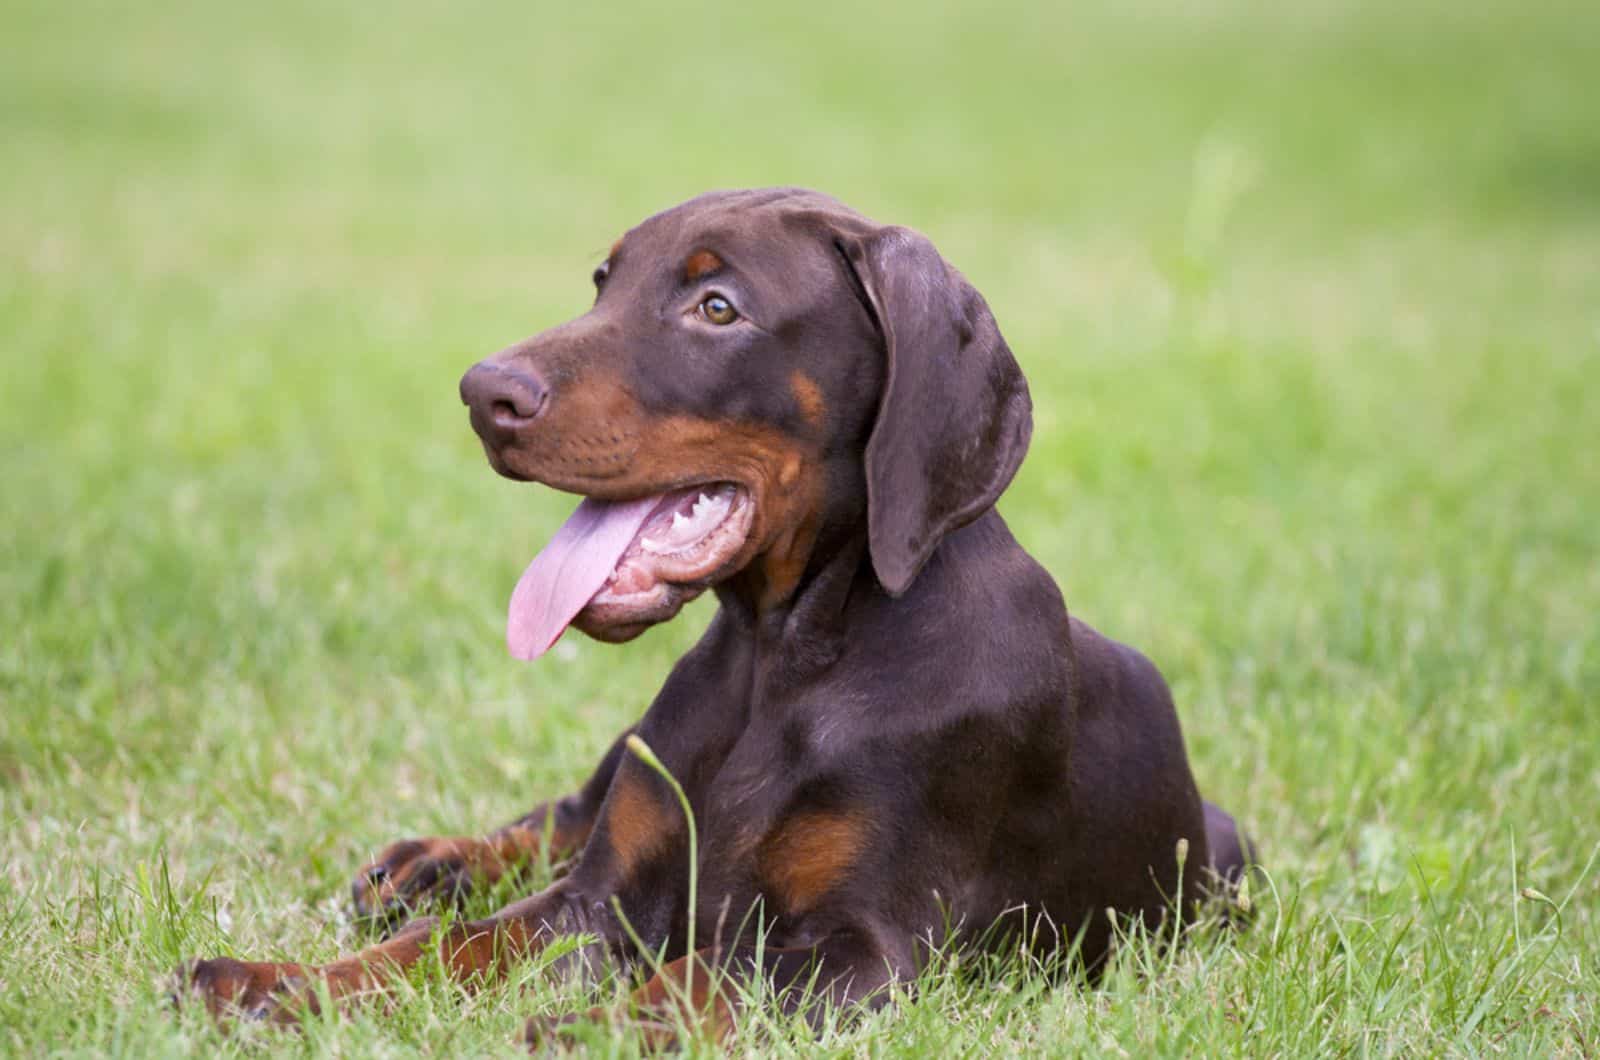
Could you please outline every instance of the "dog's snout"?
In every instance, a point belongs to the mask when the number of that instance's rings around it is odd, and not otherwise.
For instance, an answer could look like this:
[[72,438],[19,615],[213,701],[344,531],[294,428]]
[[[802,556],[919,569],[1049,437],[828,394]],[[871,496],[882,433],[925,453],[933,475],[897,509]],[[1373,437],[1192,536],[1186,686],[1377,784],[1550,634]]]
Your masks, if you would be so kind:
[[538,418],[548,402],[549,392],[542,380],[528,372],[486,362],[474,366],[463,377],[460,384],[462,402],[468,406],[473,427],[486,442],[502,444]]

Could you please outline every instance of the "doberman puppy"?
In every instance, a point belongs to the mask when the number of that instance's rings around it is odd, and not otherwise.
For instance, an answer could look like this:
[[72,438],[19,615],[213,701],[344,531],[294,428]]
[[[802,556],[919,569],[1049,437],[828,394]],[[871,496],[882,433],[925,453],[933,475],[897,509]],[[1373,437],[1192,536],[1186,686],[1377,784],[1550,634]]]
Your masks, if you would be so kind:
[[[360,912],[390,916],[429,896],[457,894],[537,855],[574,856],[569,871],[545,890],[476,922],[417,920],[370,949],[320,967],[216,959],[189,966],[185,983],[214,1009],[277,1017],[314,1001],[317,978],[334,999],[377,992],[435,940],[447,969],[464,979],[496,974],[559,935],[585,931],[598,939],[575,963],[640,958],[628,929],[671,962],[634,996],[655,1036],[682,980],[699,981],[691,1003],[722,1031],[735,1001],[693,969],[710,963],[843,1004],[872,998],[887,981],[914,975],[932,943],[1032,917],[1034,946],[1071,946],[1090,969],[1105,957],[1114,930],[1106,911],[1153,926],[1173,910],[1188,917],[1211,880],[1235,881],[1246,869],[1246,847],[1231,817],[1199,798],[1168,687],[1149,660],[1069,616],[1055,582],[1016,542],[994,505],[1021,463],[1032,431],[1029,389],[982,296],[917,232],[878,225],[827,197],[793,188],[711,193],[650,218],[621,238],[593,274],[598,296],[588,313],[483,360],[464,375],[460,392],[495,471],[584,496],[575,513],[528,568],[511,598],[507,640],[514,656],[537,657],[571,624],[600,641],[628,641],[710,588],[721,607],[633,728],[685,788],[698,828],[699,903],[687,909],[687,824],[670,786],[618,739],[582,788],[482,838],[427,838],[392,844],[354,882]],[[686,954],[691,916],[710,950]]]

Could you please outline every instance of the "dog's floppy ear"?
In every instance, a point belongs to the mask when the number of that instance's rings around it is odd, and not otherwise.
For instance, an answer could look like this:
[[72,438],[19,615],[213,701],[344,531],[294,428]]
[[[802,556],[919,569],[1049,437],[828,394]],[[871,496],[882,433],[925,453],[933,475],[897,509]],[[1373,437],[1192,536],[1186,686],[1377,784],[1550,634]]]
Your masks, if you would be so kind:
[[861,286],[881,330],[887,358],[882,396],[865,455],[870,556],[879,581],[893,597],[904,593],[945,535],[968,523],[993,506],[1021,464],[1031,433],[1031,405],[1025,380],[984,299],[938,252],[927,238],[906,228],[890,227],[837,242]]

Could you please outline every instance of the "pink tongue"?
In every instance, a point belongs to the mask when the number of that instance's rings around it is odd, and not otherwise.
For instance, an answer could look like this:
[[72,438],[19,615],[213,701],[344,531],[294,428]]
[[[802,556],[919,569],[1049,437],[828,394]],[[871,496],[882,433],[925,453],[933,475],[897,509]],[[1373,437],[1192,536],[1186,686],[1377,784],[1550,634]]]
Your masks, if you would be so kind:
[[608,502],[586,498],[527,567],[513,592],[508,609],[507,643],[511,655],[517,659],[535,660],[557,641],[568,625],[604,585],[625,551],[661,498],[649,497],[629,502]]

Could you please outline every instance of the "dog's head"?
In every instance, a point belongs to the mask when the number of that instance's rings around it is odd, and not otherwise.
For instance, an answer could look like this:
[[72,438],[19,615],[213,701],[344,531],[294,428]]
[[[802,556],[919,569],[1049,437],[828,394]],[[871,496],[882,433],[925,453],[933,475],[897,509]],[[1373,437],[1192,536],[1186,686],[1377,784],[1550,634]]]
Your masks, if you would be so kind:
[[792,595],[820,536],[865,527],[873,569],[886,592],[903,594],[943,537],[992,506],[1022,461],[1032,426],[1027,386],[983,299],[924,237],[907,229],[876,225],[828,197],[793,189],[709,193],[649,219],[623,236],[595,271],[596,301],[588,313],[481,361],[463,376],[461,394],[493,467],[502,474],[584,495],[585,501],[529,567],[513,596],[508,637],[513,654],[529,659],[546,650],[570,621],[600,639],[624,640],[667,618],[707,586],[739,576],[768,604]]

